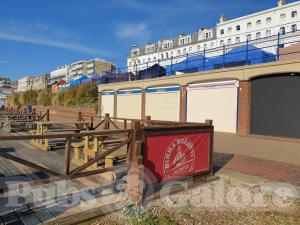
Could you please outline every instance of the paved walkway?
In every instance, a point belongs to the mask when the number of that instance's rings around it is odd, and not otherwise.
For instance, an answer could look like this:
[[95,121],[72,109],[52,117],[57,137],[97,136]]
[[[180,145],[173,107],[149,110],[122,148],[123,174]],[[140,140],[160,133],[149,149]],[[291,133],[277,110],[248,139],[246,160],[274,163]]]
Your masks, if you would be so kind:
[[296,139],[278,138],[270,137],[252,136],[254,135],[246,136],[241,136],[234,134],[215,132],[214,145],[214,152],[229,154],[240,155],[268,160],[290,164],[300,166],[300,139]]
[[235,155],[215,153],[214,160],[215,169],[217,170],[222,168],[231,170],[247,174],[264,178],[269,180],[281,182],[285,182],[289,183],[293,185],[300,186],[300,166],[268,160],[255,158],[241,155]]

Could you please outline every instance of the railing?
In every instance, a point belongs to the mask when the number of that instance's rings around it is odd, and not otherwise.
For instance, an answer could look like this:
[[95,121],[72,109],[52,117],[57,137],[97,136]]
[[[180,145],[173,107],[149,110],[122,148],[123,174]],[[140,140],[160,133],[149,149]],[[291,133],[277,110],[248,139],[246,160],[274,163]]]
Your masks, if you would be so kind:
[[[159,60],[142,63],[128,67],[119,68],[112,71],[108,71],[101,75],[99,81],[98,79],[97,84],[104,84],[148,79],[166,76],[171,76],[182,73],[188,73],[205,71],[238,66],[251,65],[271,62],[280,60],[281,56],[295,54],[300,54],[298,51],[281,54],[279,50],[286,46],[300,43],[300,31],[296,29],[296,31],[275,35],[269,37],[261,38],[255,40],[226,45],[219,47],[196,52],[197,53],[189,53],[175,57],[164,58],[164,62]],[[258,46],[264,44],[263,48]]]
[[35,121],[49,121],[50,119],[50,111],[49,109],[37,111],[35,108],[31,111],[33,112],[28,112],[26,108],[22,109],[17,109],[12,107],[8,107],[10,108],[6,108],[4,111],[0,111],[0,116],[5,115],[14,115],[17,117],[23,117],[30,118],[30,120]]

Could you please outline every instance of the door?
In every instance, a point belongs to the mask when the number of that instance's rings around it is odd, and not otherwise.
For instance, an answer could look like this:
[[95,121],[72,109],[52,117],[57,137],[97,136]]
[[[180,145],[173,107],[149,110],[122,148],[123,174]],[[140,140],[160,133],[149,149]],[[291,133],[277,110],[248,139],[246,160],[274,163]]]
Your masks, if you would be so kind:
[[130,89],[128,90],[122,90],[118,91],[117,102],[117,117],[122,118],[137,119],[141,119],[142,97],[142,93],[141,89]]
[[236,133],[237,127],[238,93],[239,82],[234,80],[232,81],[216,82],[192,84],[188,86],[187,91],[187,122],[203,122],[207,119],[213,120],[213,124],[215,128],[215,131],[232,133]]
[[148,88],[146,91],[146,100],[145,115],[147,116],[151,116],[151,119],[156,120],[175,121],[179,121],[179,112],[180,94],[180,90],[179,86],[167,86],[163,87],[158,87]]
[[102,97],[101,102],[101,116],[105,116],[106,113],[109,113],[110,117],[113,117],[114,115],[114,91],[103,91],[101,94]]

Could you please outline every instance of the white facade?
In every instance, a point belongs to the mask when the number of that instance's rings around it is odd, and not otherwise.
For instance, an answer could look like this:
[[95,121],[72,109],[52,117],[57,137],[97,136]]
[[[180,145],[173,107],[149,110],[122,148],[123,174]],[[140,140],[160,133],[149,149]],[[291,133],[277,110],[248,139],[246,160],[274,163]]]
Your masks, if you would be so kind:
[[26,76],[18,80],[17,91],[18,92],[22,92],[24,91],[31,90],[33,86],[34,81],[34,77]]
[[69,71],[69,67],[70,67],[69,65],[66,65],[62,66],[51,72],[50,71],[49,84],[51,84],[62,79],[65,80],[67,80]]
[[[135,46],[132,48],[127,61],[128,71],[136,71],[145,69],[153,65],[159,61],[160,66],[170,65],[172,57],[172,63],[177,63],[186,59],[187,54],[196,54],[201,52],[205,49],[206,53],[206,57],[210,57],[222,54],[224,45],[226,45],[226,50],[230,50],[230,48],[237,47],[245,44],[248,39],[252,45],[261,48],[265,48],[264,50],[269,52],[276,53],[277,49],[278,33],[281,32],[281,44],[284,44],[300,40],[300,26],[300,1],[288,4],[283,0],[278,2],[278,6],[267,10],[227,21],[225,16],[221,15],[220,21],[215,28],[209,29],[202,28],[196,33],[188,35],[181,35],[177,38],[160,41],[154,44],[150,44],[139,48]],[[266,48],[271,45],[272,47]]]

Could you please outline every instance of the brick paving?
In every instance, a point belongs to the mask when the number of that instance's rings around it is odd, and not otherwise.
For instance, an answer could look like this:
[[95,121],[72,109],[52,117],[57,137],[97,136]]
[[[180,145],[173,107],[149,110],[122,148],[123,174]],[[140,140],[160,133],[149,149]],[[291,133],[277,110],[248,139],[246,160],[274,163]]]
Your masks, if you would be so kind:
[[243,173],[268,179],[270,180],[289,183],[293,185],[300,186],[300,166],[273,161],[262,159],[255,158],[241,155],[236,155],[220,154],[216,153],[214,157],[214,161],[217,167],[221,168],[220,167]]

